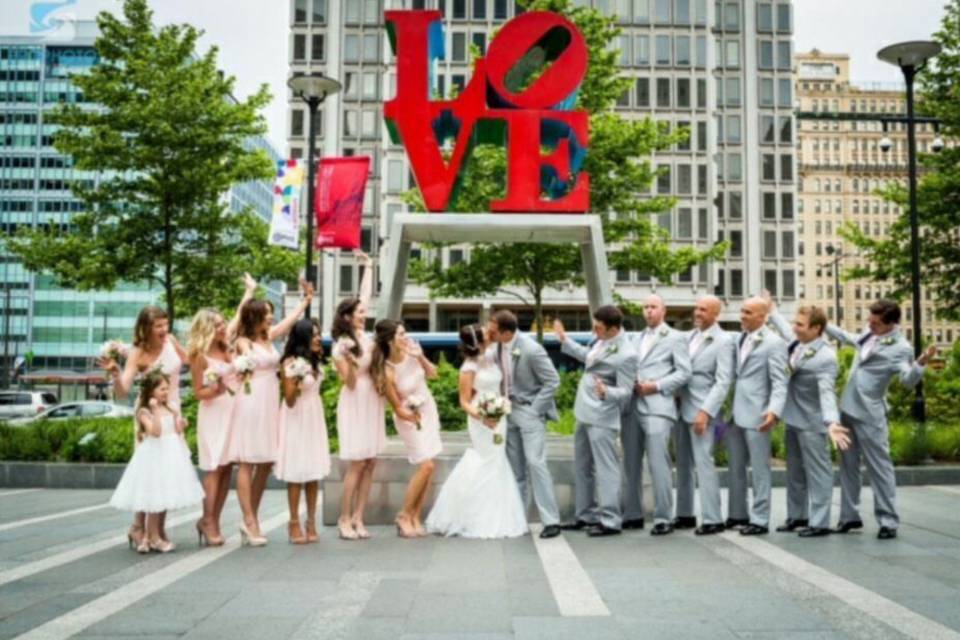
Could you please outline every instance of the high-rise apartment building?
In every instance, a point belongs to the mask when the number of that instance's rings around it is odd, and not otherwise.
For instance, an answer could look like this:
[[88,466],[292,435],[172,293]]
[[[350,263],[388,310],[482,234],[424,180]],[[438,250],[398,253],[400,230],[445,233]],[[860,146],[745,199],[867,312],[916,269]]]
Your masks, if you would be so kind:
[[[650,118],[690,130],[690,141],[653,157],[653,164],[665,171],[653,186],[654,193],[676,196],[676,207],[657,216],[657,223],[668,230],[677,246],[706,247],[719,239],[731,242],[728,259],[680,274],[672,284],[660,283],[643,272],[619,271],[609,274],[618,293],[634,301],[654,290],[664,296],[673,311],[689,310],[698,295],[716,292],[729,302],[723,320],[735,321],[742,299],[767,287],[789,306],[797,294],[792,53],[793,14],[790,1],[728,0],[593,0],[591,4],[606,14],[618,16],[622,32],[618,43],[621,73],[632,81],[615,108],[626,118]],[[382,123],[382,103],[394,96],[396,73],[383,22],[384,9],[440,9],[443,15],[447,57],[435,68],[435,91],[441,95],[470,81],[470,45],[484,52],[497,27],[524,10],[511,0],[291,0],[290,73],[317,71],[342,81],[344,89],[323,104],[317,151],[326,155],[369,155],[373,159],[363,218],[363,248],[376,256],[391,232],[391,218],[406,209],[399,195],[415,185],[403,148],[392,144]],[[481,299],[431,299],[425,289],[409,284],[403,314],[408,326],[417,330],[453,330],[492,307],[518,307],[516,298],[507,294]],[[328,319],[335,298],[356,290],[358,270],[351,256],[340,255],[324,258],[324,317]],[[548,314],[560,316],[568,326],[586,330],[590,324],[585,292],[574,288],[546,291],[544,304]],[[306,106],[291,98],[288,139],[290,156],[302,158],[307,147]],[[469,244],[442,250],[444,265],[470,259]],[[521,324],[528,324],[532,314],[521,309]]]
[[[890,225],[903,213],[899,207],[883,199],[876,191],[891,181],[906,182],[908,169],[906,127],[902,124],[891,123],[886,134],[892,141],[892,148],[885,152],[878,146],[884,133],[879,119],[886,115],[904,115],[906,111],[904,86],[896,84],[852,84],[849,73],[849,55],[814,51],[796,55],[796,90],[801,114],[845,114],[874,117],[878,120],[838,120],[805,118],[798,119],[797,155],[799,160],[798,207],[801,264],[799,297],[825,308],[831,321],[838,321],[848,331],[861,330],[869,316],[868,306],[876,299],[890,295],[892,287],[888,284],[842,278],[844,271],[861,263],[855,247],[845,244],[839,230],[845,224],[855,224],[866,235],[877,238],[888,235]],[[928,291],[923,291],[923,324],[926,339],[945,347],[960,339],[960,323],[951,323],[935,318],[935,300]],[[917,144],[919,153],[929,152],[935,134],[930,124],[917,124]],[[912,333],[912,305],[908,299],[905,303],[904,329],[909,337]]]
[[[84,104],[84,97],[67,77],[97,64],[97,55],[92,45],[98,33],[94,21],[73,21],[69,40],[52,39],[42,35],[0,35],[0,230],[11,235],[24,226],[69,225],[70,219],[83,205],[73,195],[69,187],[74,180],[96,180],[95,176],[72,170],[70,159],[53,148],[54,126],[47,121],[53,108],[62,103]],[[0,349],[5,349],[8,361],[32,352],[34,369],[87,370],[103,341],[117,337],[130,338],[137,313],[144,305],[157,303],[163,292],[138,284],[122,284],[110,292],[87,292],[59,288],[50,276],[26,271],[18,259],[0,250],[0,333],[4,334]],[[271,217],[272,185],[268,180],[237,185],[225,197],[234,212],[250,207],[267,221]],[[248,147],[262,149],[275,161],[280,156],[265,138],[247,140]],[[283,291],[274,286],[267,293],[279,302]]]

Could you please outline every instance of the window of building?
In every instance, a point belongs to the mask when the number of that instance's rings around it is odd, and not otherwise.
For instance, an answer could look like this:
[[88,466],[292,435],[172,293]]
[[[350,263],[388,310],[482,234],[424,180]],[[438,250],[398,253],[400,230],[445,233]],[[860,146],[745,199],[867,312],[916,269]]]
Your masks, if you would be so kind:
[[740,68],[740,43],[736,40],[727,40],[725,43],[725,48],[726,68]]
[[671,24],[671,0],[654,0],[655,6],[655,14],[656,24],[661,25],[667,25]]
[[741,106],[740,79],[739,77],[729,77],[725,79],[725,88],[726,106],[731,107],[737,107]]
[[766,107],[770,107],[774,106],[774,82],[772,78],[761,77],[759,84],[760,89],[759,96],[760,106]]
[[743,256],[742,230],[732,230],[729,232],[730,248],[730,256],[739,258]]
[[789,78],[778,79],[778,106],[785,108],[792,108],[793,104],[792,100],[792,80]]
[[323,24],[326,22],[327,6],[326,0],[312,0],[312,22],[315,24]]
[[297,109],[292,111],[291,116],[291,137],[299,137],[304,135],[304,111]]
[[729,144],[740,144],[742,139],[741,128],[741,117],[737,115],[726,116],[726,139]]
[[706,195],[708,190],[708,182],[707,165],[697,165],[697,191],[698,195]]
[[324,61],[325,52],[324,51],[324,34],[316,34],[316,33],[311,36],[311,58],[313,61],[320,62]]
[[738,192],[729,192],[729,217],[732,219],[738,219],[742,218],[742,193]]
[[649,24],[650,20],[650,0],[633,0],[633,16],[635,24]]
[[793,159],[792,154],[782,154],[780,157],[780,181],[789,182],[793,180]]
[[774,181],[776,178],[776,158],[774,154],[762,154],[762,168],[761,179],[765,181]]
[[773,41],[769,40],[759,40],[759,60],[758,65],[760,69],[768,70],[774,68],[774,52]]
[[308,0],[295,0],[294,13],[294,23],[305,23],[307,20],[307,8]]
[[452,35],[452,60],[460,62],[466,61],[466,34],[461,32],[454,32]]
[[302,61],[306,59],[306,34],[295,34],[293,42],[293,61]]
[[769,219],[771,220],[776,218],[776,207],[777,195],[773,192],[764,192],[762,195],[762,215],[764,219]]
[[794,259],[794,233],[791,231],[783,231],[782,234],[781,256],[785,259]]
[[353,293],[353,265],[340,265],[339,289],[341,293]]
[[773,9],[771,4],[767,3],[759,3],[757,9],[758,13],[757,14],[758,18],[757,27],[758,32],[768,33],[773,31]]
[[764,270],[764,287],[772,296],[776,296],[778,291],[777,282],[777,274],[776,270]]
[[780,70],[790,71],[792,62],[791,49],[791,44],[789,40],[782,40],[777,42],[777,68]]
[[677,237],[684,239],[691,239],[693,236],[693,225],[692,210],[689,208],[679,208],[678,210]]
[[678,36],[675,38],[676,52],[676,66],[691,66],[691,40],[689,36]]
[[681,130],[686,130],[688,133],[688,138],[677,143],[677,149],[681,151],[689,151],[691,148],[693,134],[690,128],[690,122],[684,121],[678,121],[677,128]]
[[671,169],[670,165],[658,165],[657,189],[659,194],[669,194],[671,191]]
[[692,169],[691,165],[685,164],[680,164],[677,168],[677,192],[683,195],[692,194]]
[[760,119],[760,134],[762,143],[773,143],[776,141],[775,134],[775,120],[773,116],[762,115]]
[[738,152],[728,153],[726,159],[726,180],[729,182],[741,182],[743,177],[742,159],[742,155]]
[[690,91],[690,78],[677,78],[677,91],[676,98],[677,102],[676,106],[679,108],[688,108],[691,106]]
[[706,63],[707,52],[706,47],[706,36],[697,36],[695,42],[695,66],[698,68],[706,68]]
[[650,37],[647,35],[639,35],[634,37],[634,63],[639,66],[645,66],[650,64]]
[[779,118],[780,138],[780,143],[793,143],[792,128],[792,118],[788,116],[784,117],[783,116]]
[[[787,192],[785,193],[781,193],[781,209],[780,214],[782,219],[794,219],[794,197],[792,193]],[[802,204],[801,200],[800,204]]]
[[707,145],[707,122],[697,122],[697,151],[706,151]]
[[650,94],[649,79],[644,77],[636,78],[636,98],[638,107],[650,107]]
[[364,62],[379,62],[379,38],[375,35],[369,34],[363,36],[363,58]]
[[667,35],[657,35],[655,40],[656,56],[656,64],[659,66],[668,66],[672,64],[671,55],[671,37]]
[[667,108],[671,106],[670,91],[670,86],[671,82],[669,78],[657,78],[657,107],[665,107]]
[[486,19],[487,10],[486,6],[487,0],[473,0],[474,3],[473,8],[473,18],[477,20],[482,20]]
[[691,21],[690,8],[690,0],[675,0],[674,13],[674,24],[683,25],[689,25]]
[[740,31],[740,12],[739,3],[731,2],[727,2],[724,6],[724,29],[728,31]]
[[466,5],[467,4],[466,0],[453,0],[452,7],[452,17],[455,19],[466,19],[467,15],[466,14],[467,10]]
[[763,258],[774,259],[777,257],[777,233],[774,231],[763,231]]
[[[360,43],[358,35],[348,34],[344,37],[344,62],[360,62]],[[348,7],[352,3],[347,3]]]
[[788,33],[792,32],[791,8],[789,4],[784,2],[777,5],[777,28],[779,33]]

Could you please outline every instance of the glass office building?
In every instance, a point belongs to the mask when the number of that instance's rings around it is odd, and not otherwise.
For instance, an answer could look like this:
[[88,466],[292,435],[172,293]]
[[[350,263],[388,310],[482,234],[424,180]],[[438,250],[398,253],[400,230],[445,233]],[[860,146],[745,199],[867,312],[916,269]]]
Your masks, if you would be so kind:
[[[97,55],[92,45],[96,36],[96,24],[82,21],[73,25],[75,32],[69,42],[58,42],[41,37],[0,35],[0,223],[4,234],[13,234],[22,226],[68,225],[70,218],[83,206],[70,192],[71,181],[96,179],[73,170],[70,160],[52,147],[55,128],[46,121],[51,110],[61,103],[84,103],[84,98],[68,77],[97,63]],[[0,249],[0,314],[0,327],[9,361],[31,352],[34,370],[86,370],[104,340],[118,337],[129,339],[137,312],[145,305],[157,303],[162,293],[139,284],[122,284],[112,291],[83,292],[58,287],[50,276],[27,272],[18,260]],[[237,185],[226,195],[231,209],[238,212],[248,206],[269,221],[272,204],[272,183],[264,181]],[[274,161],[280,157],[265,138],[249,139],[248,146],[265,150]],[[274,285],[267,294],[278,302],[283,292]]]

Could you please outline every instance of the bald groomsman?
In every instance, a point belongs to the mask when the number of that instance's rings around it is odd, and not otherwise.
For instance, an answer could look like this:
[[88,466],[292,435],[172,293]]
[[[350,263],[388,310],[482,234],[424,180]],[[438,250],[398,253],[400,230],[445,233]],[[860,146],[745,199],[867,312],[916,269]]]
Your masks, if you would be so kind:
[[733,383],[735,375],[735,340],[716,323],[722,307],[719,299],[714,296],[705,296],[698,299],[694,312],[694,330],[687,333],[687,347],[693,374],[680,393],[680,418],[675,429],[675,447],[677,471],[677,517],[674,523],[674,528],[693,528],[697,526],[694,514],[694,475],[699,485],[702,525],[694,531],[698,535],[714,534],[724,530],[719,485],[713,457],[714,437],[713,420],[717,417]]
[[888,300],[879,300],[871,305],[868,329],[859,335],[852,334],[832,325],[827,327],[828,335],[843,344],[849,344],[858,350],[840,402],[841,423],[850,430],[851,446],[841,454],[840,477],[842,493],[840,517],[837,532],[845,533],[863,526],[859,513],[861,484],[860,459],[862,454],[870,475],[870,482],[874,495],[875,516],[880,526],[878,539],[896,538],[899,519],[895,504],[896,479],[889,451],[886,393],[892,379],[896,376],[904,386],[913,387],[922,379],[925,365],[936,353],[936,347],[931,347],[914,362],[912,348],[902,335],[899,326],[901,311],[898,303]]
[[672,471],[668,445],[673,426],[678,417],[675,396],[691,376],[688,346],[683,334],[664,324],[666,309],[662,299],[652,294],[644,303],[644,315],[647,325],[646,329],[634,337],[637,365],[633,419],[625,420],[621,430],[625,479],[623,528],[634,529],[643,528],[642,487],[642,459],[646,453],[651,473],[655,497],[654,525],[651,535],[664,535],[673,532]]
[[828,321],[822,308],[802,305],[796,312],[792,327],[776,310],[770,300],[770,321],[783,337],[790,342],[788,348],[788,392],[783,417],[786,427],[785,437],[787,461],[787,521],[776,530],[782,532],[799,531],[799,537],[818,537],[830,534],[830,515],[833,487],[833,469],[827,440],[829,431],[840,429],[835,386],[838,367],[836,352],[822,337]]
[[[785,342],[772,331],[765,328],[768,309],[767,302],[761,298],[753,297],[744,302],[741,308],[741,324],[743,331],[737,341],[736,371],[737,375],[733,407],[734,425],[727,431],[727,445],[729,456],[730,493],[728,526],[744,526],[739,532],[743,535],[767,534],[769,530],[771,484],[770,460],[771,456],[771,432],[783,410],[786,399],[786,377],[787,355]],[[746,478],[748,464],[752,472],[753,501],[748,520]]]

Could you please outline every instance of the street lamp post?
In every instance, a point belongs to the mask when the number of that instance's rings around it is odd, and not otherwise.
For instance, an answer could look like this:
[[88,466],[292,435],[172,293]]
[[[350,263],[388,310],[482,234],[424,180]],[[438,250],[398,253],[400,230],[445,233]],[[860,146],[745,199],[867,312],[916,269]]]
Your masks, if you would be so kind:
[[841,303],[840,277],[839,270],[842,260],[846,257],[839,248],[834,247],[832,244],[828,244],[825,249],[827,254],[833,256],[836,254],[831,261],[826,263],[822,266],[830,265],[832,269],[834,278],[834,290],[835,312],[836,319],[838,326],[842,326],[843,314]]
[[[922,344],[919,229],[917,205],[917,169],[914,100],[914,83],[917,73],[922,70],[928,60],[938,54],[941,48],[938,43],[930,41],[910,41],[887,46],[877,53],[879,59],[900,68],[904,76],[906,87],[909,190],[909,213],[911,240],[912,302],[913,312],[913,334],[915,357],[920,357],[923,348]],[[926,419],[923,385],[921,381],[916,387],[913,414],[922,429]]]
[[[309,109],[307,161],[308,165],[307,190],[307,227],[305,276],[308,282],[317,288],[317,277],[316,268],[313,262],[314,233],[313,232],[316,164],[314,156],[315,152],[315,125],[317,111],[325,98],[341,89],[341,83],[316,72],[295,74],[287,82],[294,95],[304,101]],[[309,318],[311,311],[308,306],[304,315]]]

